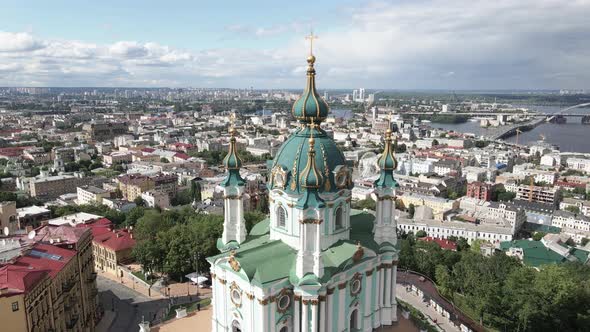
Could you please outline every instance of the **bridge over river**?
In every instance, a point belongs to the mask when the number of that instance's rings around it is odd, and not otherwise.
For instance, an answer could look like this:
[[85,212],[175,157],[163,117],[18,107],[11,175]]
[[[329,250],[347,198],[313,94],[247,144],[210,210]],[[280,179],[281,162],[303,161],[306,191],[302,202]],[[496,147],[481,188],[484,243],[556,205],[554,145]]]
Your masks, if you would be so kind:
[[533,120],[524,123],[520,123],[508,126],[505,126],[488,129],[484,136],[492,140],[496,140],[506,138],[515,135],[517,130],[523,131],[527,131],[531,130],[537,126],[547,121],[547,117],[543,115],[544,116],[538,116]]

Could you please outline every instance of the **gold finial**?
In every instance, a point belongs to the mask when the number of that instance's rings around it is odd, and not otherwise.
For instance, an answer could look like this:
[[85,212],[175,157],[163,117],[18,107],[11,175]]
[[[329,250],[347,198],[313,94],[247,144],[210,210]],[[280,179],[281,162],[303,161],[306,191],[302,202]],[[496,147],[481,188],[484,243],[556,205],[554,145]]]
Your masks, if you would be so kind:
[[313,135],[314,129],[315,129],[317,125],[315,123],[313,117],[310,124],[310,138],[309,140],[310,146],[314,147],[313,146],[315,142]]

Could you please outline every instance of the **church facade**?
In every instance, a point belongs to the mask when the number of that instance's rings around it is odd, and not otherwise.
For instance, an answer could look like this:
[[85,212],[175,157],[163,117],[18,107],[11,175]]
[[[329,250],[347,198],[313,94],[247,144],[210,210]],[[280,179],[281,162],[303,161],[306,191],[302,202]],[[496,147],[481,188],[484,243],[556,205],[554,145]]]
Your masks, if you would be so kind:
[[209,258],[213,286],[212,303],[213,310],[212,331],[280,332],[369,331],[379,327],[392,324],[397,320],[396,283],[398,251],[396,247],[395,192],[396,182],[393,175],[396,165],[391,130],[386,133],[384,151],[379,159],[380,177],[374,184],[377,203],[375,214],[351,209],[352,171],[335,143],[321,127],[329,112],[329,107],[316,91],[315,82],[314,55],[309,55],[308,61],[306,90],[292,106],[292,113],[301,125],[284,143],[278,152],[269,171],[269,217],[256,225],[247,233],[243,215],[244,181],[240,175],[241,162],[236,149],[236,129],[231,125],[229,151],[223,162],[228,174],[222,184],[224,191],[224,223],[223,234],[216,244],[222,253]]

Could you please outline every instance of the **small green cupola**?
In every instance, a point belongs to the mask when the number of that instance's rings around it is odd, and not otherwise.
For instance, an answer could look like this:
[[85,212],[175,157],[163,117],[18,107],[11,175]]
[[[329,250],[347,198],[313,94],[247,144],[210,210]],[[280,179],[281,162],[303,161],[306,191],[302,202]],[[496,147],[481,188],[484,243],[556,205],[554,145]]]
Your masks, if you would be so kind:
[[316,144],[313,134],[317,125],[312,121],[310,125],[310,133],[308,155],[306,166],[301,173],[299,180],[299,184],[304,192],[302,197],[298,200],[297,207],[305,209],[309,207],[315,207],[320,208],[325,206],[323,199],[319,196],[318,191],[324,184],[324,177],[322,173],[318,168],[316,164],[315,150],[316,150],[315,144]]
[[315,73],[314,64],[316,59],[314,55],[310,54],[307,59],[308,66],[307,69],[307,80],[306,87],[301,97],[293,104],[292,111],[293,116],[298,120],[302,122],[308,123],[312,122],[319,123],[327,118],[329,111],[328,105],[320,96],[316,89],[315,80]]
[[237,152],[236,143],[236,130],[232,124],[229,130],[230,136],[229,149],[228,153],[223,160],[223,166],[227,169],[228,173],[225,179],[220,184],[225,187],[233,185],[241,186],[245,184],[245,180],[241,177],[240,173],[240,169],[242,165],[242,161]]
[[380,177],[374,182],[375,186],[379,188],[383,188],[388,187],[393,188],[397,187],[397,183],[394,178],[393,173],[397,166],[397,160],[395,159],[394,152],[396,143],[392,143],[392,132],[389,127],[386,132],[385,141],[384,151],[378,161],[378,164],[380,168]]

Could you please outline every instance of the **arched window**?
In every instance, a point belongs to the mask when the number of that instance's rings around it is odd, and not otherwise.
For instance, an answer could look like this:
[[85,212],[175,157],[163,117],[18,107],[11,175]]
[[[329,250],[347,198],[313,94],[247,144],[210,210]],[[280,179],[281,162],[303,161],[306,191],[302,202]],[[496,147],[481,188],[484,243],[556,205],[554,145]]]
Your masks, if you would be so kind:
[[286,211],[283,207],[279,206],[277,210],[277,226],[281,228],[285,228],[286,226]]
[[343,228],[344,227],[343,218],[343,212],[341,207],[339,207],[336,209],[335,216],[335,229],[338,230]]
[[288,328],[289,327],[285,326],[281,328],[280,331],[281,332],[288,332]]
[[349,325],[350,323],[349,329],[350,331],[354,331],[358,329],[358,316],[357,318],[358,310],[356,309],[351,313],[350,318],[350,320]]

